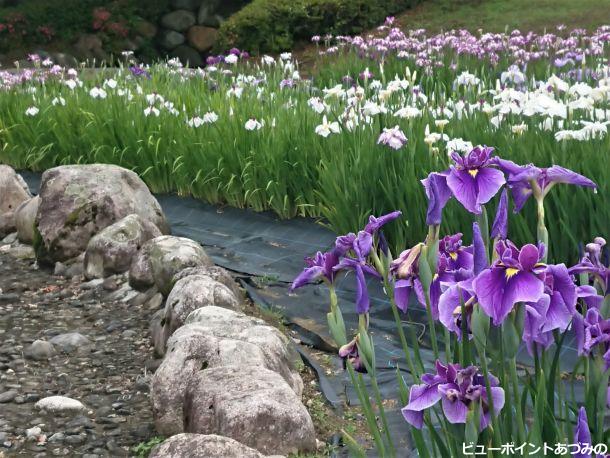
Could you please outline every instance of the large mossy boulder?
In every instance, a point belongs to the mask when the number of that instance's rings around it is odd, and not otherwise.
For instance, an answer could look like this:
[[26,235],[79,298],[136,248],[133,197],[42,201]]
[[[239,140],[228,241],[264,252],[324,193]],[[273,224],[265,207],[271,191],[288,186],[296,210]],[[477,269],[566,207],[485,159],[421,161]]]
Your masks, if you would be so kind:
[[103,229],[131,214],[136,214],[144,220],[154,224],[163,235],[169,233],[169,227],[159,204],[142,180],[132,171],[113,165],[94,164],[62,166],[50,169],[43,173],[40,194],[40,204],[37,212],[34,245],[39,262],[48,263],[62,261],[76,257],[86,249],[91,238]]

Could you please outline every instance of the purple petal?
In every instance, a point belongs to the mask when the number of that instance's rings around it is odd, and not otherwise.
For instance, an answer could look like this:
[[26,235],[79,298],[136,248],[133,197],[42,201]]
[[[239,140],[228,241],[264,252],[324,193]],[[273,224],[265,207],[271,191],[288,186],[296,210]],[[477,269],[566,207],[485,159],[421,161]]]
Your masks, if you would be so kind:
[[400,279],[396,281],[394,287],[394,299],[397,306],[401,311],[406,312],[408,307],[410,295],[412,290],[412,284],[411,280]]
[[422,411],[436,404],[441,399],[441,395],[437,385],[431,386],[424,384],[420,384],[411,386],[409,401],[405,409],[415,411]]
[[504,302],[504,292],[506,284],[506,280],[505,269],[498,267],[494,267],[485,270],[478,275],[473,282],[473,287],[479,303],[485,313],[493,319],[495,326],[500,325],[510,310],[506,311],[502,309]]
[[371,216],[369,217],[369,221],[364,230],[365,231],[371,234],[378,232],[381,227],[390,222],[400,217],[402,213],[401,211],[395,211],[379,217]]
[[495,168],[485,167],[479,169],[479,171],[475,178],[477,184],[478,190],[477,204],[480,206],[486,203],[494,197],[506,181],[503,173]]
[[447,180],[446,176],[438,173],[430,173],[427,178],[421,181],[425,189],[428,200],[428,205],[426,221],[426,225],[440,225],[442,218],[442,211],[451,196],[451,191],[447,185]]
[[424,415],[423,411],[416,411],[410,410],[405,407],[401,409],[401,411],[404,418],[409,424],[418,429],[423,429]]
[[447,178],[447,184],[456,199],[471,213],[480,214],[482,210],[478,202],[478,191],[477,184],[474,178],[469,174],[467,170],[460,170],[452,168]]
[[598,294],[596,289],[592,286],[588,285],[583,285],[576,288],[577,297],[583,299],[588,308],[595,308],[599,309],[601,306],[604,298]]
[[583,316],[579,313],[576,313],[573,317],[573,322],[572,327],[574,331],[577,347],[579,357],[583,355],[585,351],[584,347],[585,343],[585,325]]
[[324,269],[320,266],[306,267],[295,279],[292,284],[290,289],[294,290],[303,286],[311,283],[319,279],[324,274]]
[[499,387],[492,387],[491,390],[494,409],[495,415],[498,415],[504,406],[505,402],[505,393],[503,388]]
[[528,272],[534,269],[540,258],[539,248],[532,244],[526,244],[520,250],[518,259],[521,266],[524,271]]
[[453,424],[460,423],[466,423],[468,408],[464,403],[459,400],[451,401],[447,398],[443,396],[442,402],[442,406],[445,416],[449,422]]
[[491,232],[491,238],[497,238],[506,239],[508,230],[508,196],[507,191],[508,190],[504,189],[501,195],[496,214],[492,227]]
[[596,188],[597,186],[593,181],[584,176],[565,168],[558,166],[552,166],[546,170],[546,177],[549,182],[561,183],[577,185],[579,186]]
[[372,248],[373,243],[373,239],[371,234],[365,231],[360,231],[357,236],[353,244],[353,249],[356,255],[359,260],[364,260],[369,254]]
[[[574,435],[574,442],[582,445],[586,444],[591,445],[591,438],[586,411],[584,407],[580,407],[577,422]],[[592,455],[588,454],[579,453],[572,456],[580,458],[590,457]]]
[[361,265],[357,265],[355,269],[357,286],[356,308],[358,314],[362,314],[367,313],[370,307],[370,303],[366,281],[363,270]]
[[518,213],[523,207],[529,198],[533,193],[533,191],[529,182],[517,182],[513,183],[510,183],[509,186],[511,190],[511,194],[514,202],[514,207],[513,212]]
[[510,312],[516,303],[523,302],[536,302],[541,298],[544,293],[544,284],[537,276],[531,273],[521,271],[516,274],[507,280],[503,298],[502,311],[505,315],[502,319]]

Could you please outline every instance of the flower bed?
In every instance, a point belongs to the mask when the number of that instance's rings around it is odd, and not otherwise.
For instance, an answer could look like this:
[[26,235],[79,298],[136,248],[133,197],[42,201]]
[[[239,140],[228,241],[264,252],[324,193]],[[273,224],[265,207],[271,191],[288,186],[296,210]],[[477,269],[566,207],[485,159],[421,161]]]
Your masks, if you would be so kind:
[[[461,31],[429,37],[417,31],[406,36],[387,22],[378,38],[340,38],[321,47],[320,72],[311,79],[301,76],[291,55],[254,59],[235,49],[225,56],[211,58],[207,69],[187,70],[174,61],[145,68],[133,65],[88,76],[41,61],[39,69],[2,74],[0,160],[19,168],[45,169],[55,164],[93,162],[116,163],[137,171],[154,191],[187,193],[211,202],[261,210],[272,209],[283,218],[299,215],[321,217],[338,233],[357,229],[370,212],[380,213],[397,208],[411,210],[427,205],[416,179],[450,163],[449,152],[462,152],[477,144],[494,145],[501,155],[520,164],[534,162],[543,168],[557,163],[587,176],[598,184],[597,195],[582,189],[559,189],[547,198],[545,210],[553,243],[549,255],[552,260],[558,254],[577,257],[579,243],[607,229],[608,208],[597,203],[608,198],[608,167],[601,167],[608,149],[607,125],[609,81],[604,44],[610,36],[604,28],[586,36],[583,31],[542,36],[517,33],[474,36]],[[424,215],[410,210],[407,219],[386,233],[391,246],[398,247],[424,238]],[[525,218],[511,222],[511,232],[518,243],[530,241],[535,233],[536,206],[529,201],[522,210]],[[470,221],[452,201],[443,229],[454,233]]]

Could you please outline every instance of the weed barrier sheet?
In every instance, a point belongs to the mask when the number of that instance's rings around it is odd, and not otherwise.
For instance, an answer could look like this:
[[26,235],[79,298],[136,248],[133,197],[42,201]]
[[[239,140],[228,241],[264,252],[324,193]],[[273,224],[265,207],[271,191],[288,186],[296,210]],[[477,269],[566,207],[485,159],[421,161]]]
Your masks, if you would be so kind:
[[[335,234],[312,219],[298,218],[283,221],[270,212],[262,212],[210,205],[193,198],[174,195],[156,195],[171,226],[173,235],[190,238],[202,244],[215,263],[236,273],[238,278],[250,297],[258,306],[281,313],[287,326],[295,332],[302,343],[329,353],[333,370],[329,373],[314,362],[306,351],[300,354],[315,365],[314,369],[322,380],[320,386],[327,401],[339,409],[343,400],[352,405],[360,404],[346,372],[340,370],[341,364],[327,329],[326,316],[329,309],[327,288],[323,285],[310,285],[293,292],[289,290],[290,284],[304,267],[304,258],[329,248],[334,244]],[[369,292],[371,300],[370,332],[374,340],[378,373],[378,383],[383,396],[387,401],[388,420],[398,446],[406,452],[413,449],[408,442],[408,427],[400,414],[400,404],[398,400],[397,369],[404,376],[407,386],[411,383],[391,308],[379,282],[369,280]],[[429,343],[425,310],[418,304],[411,303],[406,314],[401,314],[404,334],[416,333],[420,339],[420,349],[425,366],[432,368],[434,359]],[[359,325],[354,303],[356,285],[353,275],[340,276],[337,285],[337,294],[349,337]],[[560,362],[566,368],[573,367],[577,357],[573,340],[564,343]],[[40,174],[20,171],[33,193],[37,193],[40,185]],[[518,356],[523,366],[533,366],[533,360],[523,348]],[[444,361],[444,346],[441,342],[439,350]]]

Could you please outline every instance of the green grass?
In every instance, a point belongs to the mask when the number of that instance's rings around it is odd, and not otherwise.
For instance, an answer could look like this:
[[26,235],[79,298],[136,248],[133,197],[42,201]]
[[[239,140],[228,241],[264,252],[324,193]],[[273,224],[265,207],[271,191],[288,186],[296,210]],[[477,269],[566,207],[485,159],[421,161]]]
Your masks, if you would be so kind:
[[413,29],[424,28],[432,32],[461,28],[473,31],[480,29],[491,32],[499,32],[516,28],[525,31],[554,31],[557,25],[563,24],[570,28],[580,27],[591,29],[607,23],[610,16],[610,0],[447,0],[428,0],[398,17],[400,26],[405,29]]

